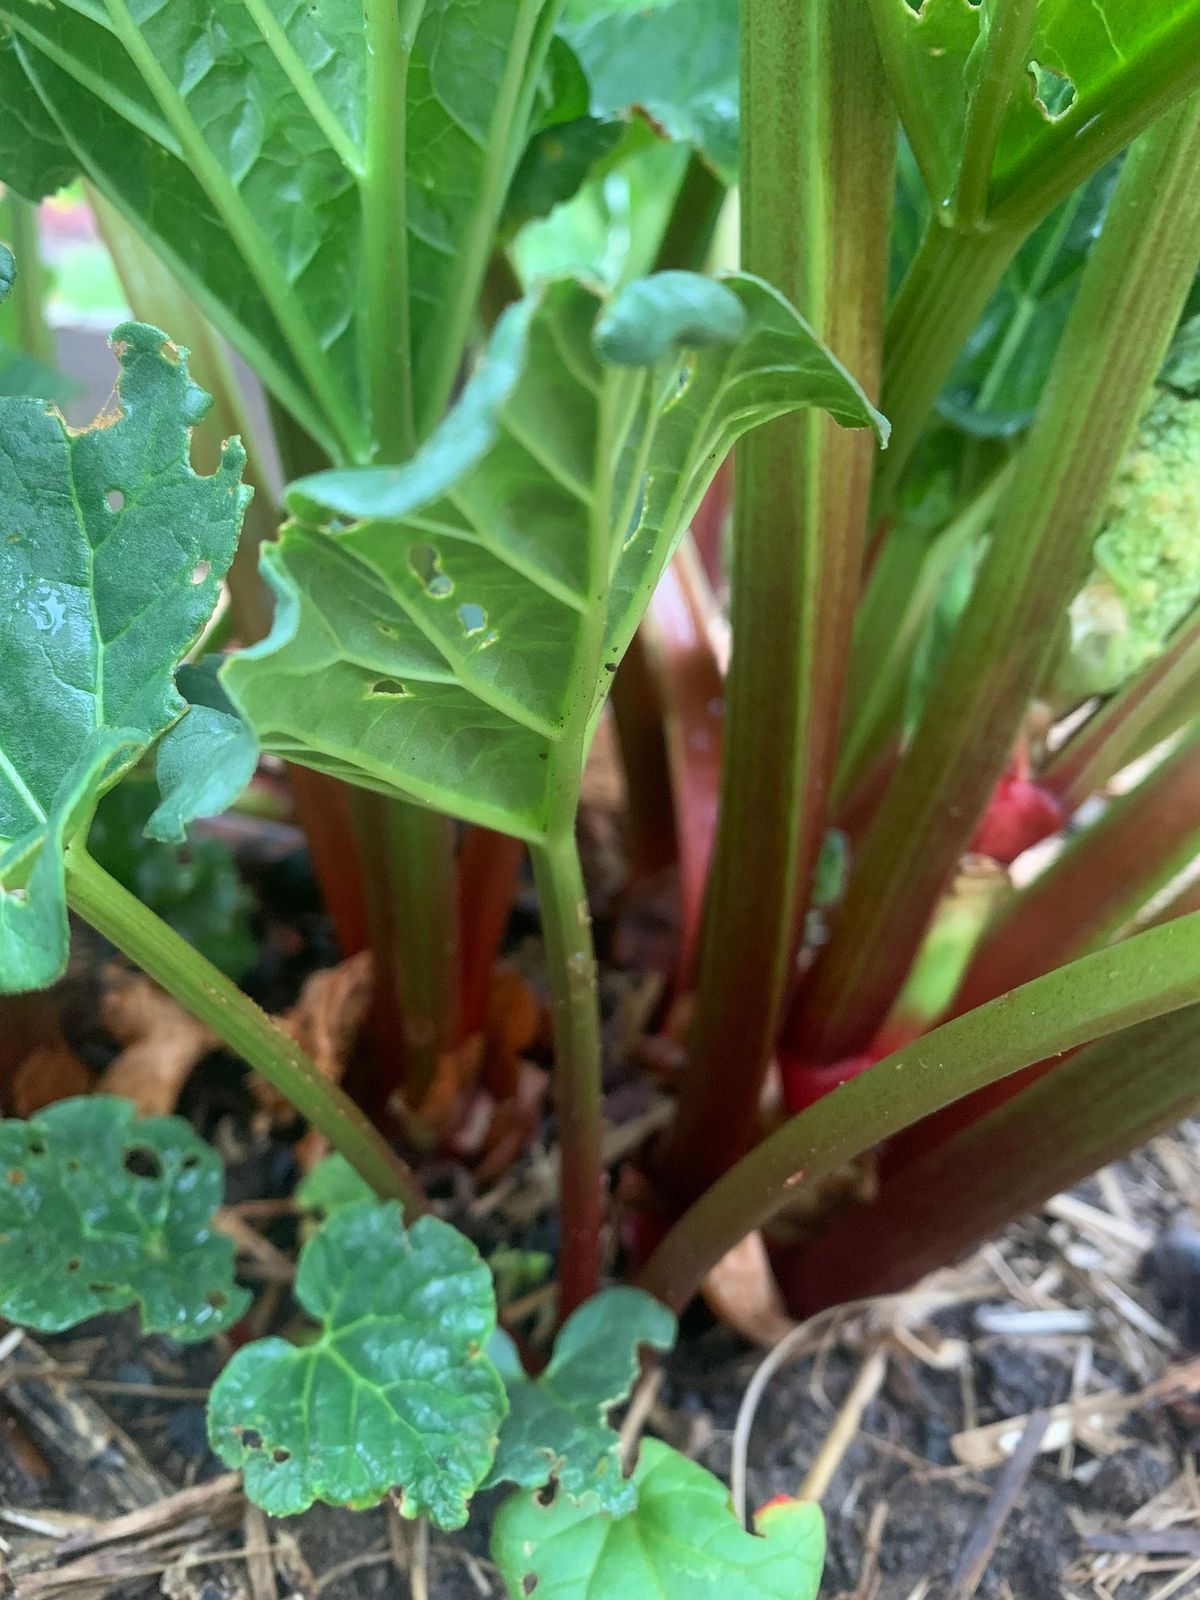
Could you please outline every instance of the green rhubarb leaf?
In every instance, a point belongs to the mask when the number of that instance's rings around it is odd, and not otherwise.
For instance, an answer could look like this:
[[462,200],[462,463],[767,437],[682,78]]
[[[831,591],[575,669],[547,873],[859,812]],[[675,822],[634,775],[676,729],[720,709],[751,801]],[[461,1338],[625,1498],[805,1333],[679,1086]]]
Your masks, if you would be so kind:
[[239,797],[254,775],[258,760],[258,745],[250,729],[234,709],[217,678],[222,658],[212,657],[200,664],[182,666],[176,674],[176,685],[189,708],[160,741],[156,755],[156,769],[162,800],[146,824],[148,837],[165,842],[182,843],[191,822],[221,814]]
[[[748,427],[802,406],[820,405],[845,425],[885,427],[856,384],[786,301],[762,281],[739,275],[715,284],[683,274],[665,274],[605,302],[595,290],[572,280],[555,281],[504,313],[484,360],[446,421],[406,467],[330,471],[294,485],[288,503],[303,517],[263,552],[263,567],[280,600],[273,634],[226,665],[223,682],[266,748],[349,779],[535,841],[543,837],[567,787],[577,782],[586,744],[614,671],[682,530],[723,455]],[[619,335],[622,362],[642,358],[647,366],[616,366],[603,357]]]
[[0,30],[0,182],[33,202],[59,191],[77,175],[78,167],[19,58],[15,41]]
[[191,1343],[227,1328],[243,1314],[251,1297],[233,1283],[233,1242],[212,1229],[213,1214],[222,1201],[223,1173],[219,1157],[182,1119],[171,1116],[137,1120],[133,1105],[119,1097],[95,1096],[60,1102],[27,1121],[0,1119],[0,1316],[44,1332],[59,1332],[100,1313],[138,1306],[144,1329]]
[[276,1337],[258,1341],[237,1352],[212,1389],[209,1405],[209,1440],[226,1465],[243,1470],[247,1495],[273,1515],[298,1514],[317,1500],[359,1508],[373,1505],[391,1493],[404,1516],[428,1515],[441,1528],[462,1526],[469,1500],[489,1468],[506,1404],[502,1380],[484,1350],[495,1328],[495,1305],[489,1273],[470,1240],[439,1219],[424,1216],[406,1231],[397,1203],[371,1201],[337,1209],[302,1250],[296,1282],[298,1302],[321,1326],[312,1342],[296,1346]]
[[[84,173],[150,240],[194,298],[279,398],[336,459],[363,459],[371,450],[371,366],[381,360],[395,329],[393,206],[398,158],[407,169],[408,263],[415,392],[424,395],[429,374],[455,369],[510,179],[530,135],[533,97],[525,86],[548,42],[547,0],[426,0],[406,71],[406,126],[392,148],[368,147],[369,29],[388,26],[386,4],[359,0],[174,0],[164,5],[142,0],[59,0],[0,0],[0,21],[13,29],[18,62]],[[390,76],[379,97],[402,92]],[[0,180],[7,178],[0,132]],[[374,324],[383,307],[389,331]]]
[[203,417],[209,398],[189,380],[186,361],[158,329],[129,322],[113,335],[121,367],[115,407],[90,430],[73,432],[56,409],[38,400],[0,398],[0,591],[6,599],[0,622],[0,927],[0,991],[14,992],[51,983],[66,965],[67,935],[62,853],[99,797],[186,709],[174,685],[174,670],[211,615],[234,550],[249,491],[239,481],[245,454],[235,440],[226,445],[219,469],[208,478],[194,474],[188,459],[191,427]]
[[1112,163],[1075,192],[1036,229],[1017,254],[953,368],[937,406],[941,415],[975,437],[1013,438],[1029,426],[1042,393],[1085,266],[1099,233],[1117,174],[1117,163]]
[[296,1190],[296,1200],[302,1207],[327,1217],[344,1208],[374,1198],[371,1188],[344,1156],[339,1153],[332,1153],[321,1160],[302,1180]]
[[637,1600],[816,1600],[824,1558],[823,1521],[817,1505],[793,1501],[767,1507],[756,1519],[757,1536],[742,1529],[732,1510],[727,1490],[713,1475],[657,1440],[646,1440],[633,1478],[639,1494],[636,1510],[618,1519],[573,1503],[561,1494],[547,1508],[536,1495],[516,1494],[500,1511],[493,1531],[492,1552],[512,1600],[587,1600],[598,1596]]
[[[1027,185],[1044,183],[1079,148],[1082,135],[1100,150],[1112,129],[1118,148],[1168,106],[1200,84],[1200,0],[1173,0],[1150,6],[1142,0],[1043,0],[1037,7],[1025,69],[1014,84],[991,167],[991,206],[996,209]],[[970,95],[996,7],[967,0],[870,0],[882,51],[902,121],[935,205],[951,204],[955,193]]]
[[694,146],[729,184],[736,181],[738,129],[738,33],[736,0],[683,0],[652,6],[611,2],[587,9],[587,15],[569,22],[562,31],[581,62],[590,86],[592,116],[611,118],[638,107],[669,137]]
[[508,1388],[510,1410],[502,1425],[496,1459],[485,1486],[509,1482],[536,1489],[553,1477],[561,1493],[578,1502],[596,1505],[613,1516],[624,1516],[638,1503],[634,1482],[622,1476],[619,1434],[606,1421],[612,1407],[626,1399],[639,1372],[639,1347],[669,1350],[677,1335],[674,1315],[650,1295],[634,1288],[616,1287],[601,1292],[574,1312],[559,1331],[549,1365],[535,1381],[526,1377],[512,1341],[499,1332],[492,1349]]

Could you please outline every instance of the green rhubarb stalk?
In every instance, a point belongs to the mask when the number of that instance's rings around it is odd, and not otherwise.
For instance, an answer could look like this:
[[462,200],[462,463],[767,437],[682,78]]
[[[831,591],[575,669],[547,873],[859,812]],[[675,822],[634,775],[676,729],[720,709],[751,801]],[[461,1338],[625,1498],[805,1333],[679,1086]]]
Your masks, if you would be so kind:
[[999,513],[968,607],[925,703],[920,721],[860,853],[830,938],[805,986],[789,1042],[799,1056],[814,1061],[836,1061],[866,1049],[897,996],[930,919],[1014,746],[1026,710],[1056,647],[1060,620],[1087,571],[1094,536],[1114,474],[1132,437],[1200,260],[1200,99],[1173,111],[1139,141],[1125,162],[1103,232],[1085,272],[1036,420]]
[[421,1214],[425,1205],[410,1170],[348,1096],[325,1076],[305,1052],[225,976],[76,846],[67,855],[67,894],[72,909],[126,955],[272,1085],[341,1153],[382,1197],[401,1199],[411,1217]]
[[682,1308],[717,1262],[751,1231],[765,1224],[809,1186],[861,1153],[951,1103],[1050,1056],[1200,1002],[1200,915],[1195,913],[1088,956],[940,1026],[910,1046],[898,1050],[791,1119],[734,1166],[668,1232],[641,1274],[641,1285],[673,1307]]
[[[660,1177],[673,1203],[689,1200],[736,1158],[752,1136],[763,1076],[771,1056],[823,834],[854,609],[860,578],[874,446],[866,435],[841,432],[818,412],[772,421],[737,446],[732,581],[733,648],[726,693],[721,805],[702,936],[696,1004],[677,1119],[661,1150]],[[872,394],[877,384],[886,278],[893,114],[865,0],[742,0],[742,261],[789,296]]]

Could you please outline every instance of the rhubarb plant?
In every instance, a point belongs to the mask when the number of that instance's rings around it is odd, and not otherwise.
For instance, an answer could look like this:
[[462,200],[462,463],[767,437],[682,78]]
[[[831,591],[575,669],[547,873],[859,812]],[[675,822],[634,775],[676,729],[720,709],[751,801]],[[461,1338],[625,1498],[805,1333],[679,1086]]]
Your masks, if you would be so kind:
[[[1200,1003],[1196,372],[1200,206],[1200,0],[479,0],[244,0],[0,0],[0,180],[16,259],[0,250],[1,340],[18,356],[0,390],[0,993],[47,986],[65,967],[70,908],[192,1010],[331,1142],[335,1161],[308,1178],[296,1298],[313,1329],[239,1349],[213,1390],[210,1440],[268,1511],[381,1501],[455,1528],[479,1487],[516,1486],[495,1520],[494,1553],[509,1593],[810,1597],[820,1579],[819,1513],[788,1501],[740,1528],[717,1481],[657,1441],[623,1445],[614,1416],[709,1270],[753,1228],[775,1229],[772,1263],[796,1311],[900,1285],[1194,1104],[1186,1039]],[[153,770],[159,800],[136,811],[158,850],[175,850],[253,781],[262,756],[282,758],[329,910],[346,951],[371,944],[377,980],[364,1098],[399,1109],[412,1153],[467,1145],[445,1106],[485,1051],[490,981],[525,851],[533,865],[554,1031],[553,1130],[559,1169],[557,1334],[541,1368],[497,1322],[495,1287],[472,1242],[437,1216],[384,1131],[189,942],[105,871],[106,813]],[[227,1327],[244,1305],[214,1221],[218,1171],[178,1124],[136,1124],[106,1101],[0,1124],[4,1313],[48,1328],[126,1304],[185,1338]],[[685,925],[673,980],[672,1121],[635,1159],[636,1217],[608,1193],[602,1027],[587,891],[574,833],[585,765],[610,713],[626,770],[633,871],[680,871]],[[116,396],[90,429],[11,387],[53,354],[37,273],[36,201],[82,177],[138,318],[116,331]],[[846,1206],[797,1245],[787,1213],[848,1159],[874,1162],[879,1200]],[[628,1246],[631,1283],[599,1291],[606,1233]],[[1006,877],[1015,857],[1053,839],[1054,863],[1018,889]],[[482,1066],[498,1127],[521,1101],[495,1060]],[[60,1149],[60,1132],[93,1128],[87,1160]]]

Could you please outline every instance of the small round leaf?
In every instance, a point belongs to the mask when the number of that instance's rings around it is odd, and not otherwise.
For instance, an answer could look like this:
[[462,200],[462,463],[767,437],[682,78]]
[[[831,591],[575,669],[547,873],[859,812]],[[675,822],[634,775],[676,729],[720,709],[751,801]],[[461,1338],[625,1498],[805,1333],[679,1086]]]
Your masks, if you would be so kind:
[[471,1496],[491,1464],[506,1403],[502,1380],[483,1350],[495,1329],[495,1304],[490,1275],[471,1242],[448,1224],[427,1216],[405,1231],[398,1203],[370,1201],[338,1209],[306,1245],[295,1282],[298,1302],[322,1325],[316,1338],[300,1347],[274,1337],[249,1344],[233,1357],[211,1392],[208,1419],[210,1443],[227,1465],[244,1470],[246,1495],[273,1515],[298,1514],[317,1500],[358,1508],[374,1505],[391,1492],[405,1516],[427,1515],[442,1528],[462,1526]]
[[745,1532],[734,1516],[725,1487],[713,1475],[659,1441],[645,1441],[634,1477],[640,1494],[636,1511],[618,1519],[573,1503],[563,1494],[547,1507],[535,1495],[517,1494],[500,1511],[493,1531],[492,1552],[512,1600],[599,1600],[790,1600],[816,1600],[824,1558],[823,1520],[816,1504],[796,1502],[768,1507],[757,1519],[758,1535]]
[[133,1105],[118,1097],[94,1096],[60,1102],[27,1121],[0,1120],[0,1316],[43,1332],[58,1332],[103,1312],[138,1305],[146,1331],[166,1333],[183,1342],[198,1341],[230,1326],[245,1310],[250,1296],[233,1282],[233,1243],[212,1229],[211,1219],[222,1198],[221,1160],[180,1117],[137,1119]]

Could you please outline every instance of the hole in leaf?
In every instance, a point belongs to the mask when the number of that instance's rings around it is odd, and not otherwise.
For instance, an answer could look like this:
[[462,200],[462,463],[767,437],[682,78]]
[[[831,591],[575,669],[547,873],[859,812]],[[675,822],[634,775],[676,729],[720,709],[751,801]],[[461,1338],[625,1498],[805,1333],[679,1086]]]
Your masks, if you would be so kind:
[[534,1495],[538,1504],[544,1508],[548,1509],[553,1506],[557,1497],[558,1489],[557,1480],[551,1480],[539,1488]]
[[209,1292],[205,1297],[207,1304],[215,1310],[222,1310],[228,1303],[228,1298],[226,1294],[219,1290],[214,1290]]
[[74,1257],[67,1261],[66,1266],[66,1270],[70,1273],[78,1272],[82,1266],[82,1262],[80,1258]]
[[32,1140],[28,1147],[28,1153],[32,1156],[44,1156],[47,1152],[47,1146],[40,1140]]
[[377,680],[368,691],[370,697],[378,697],[401,698],[409,696],[409,692],[403,683],[393,678],[385,678]]
[[1050,122],[1057,122],[1074,106],[1077,92],[1075,85],[1069,77],[1036,61],[1031,61],[1028,68],[1036,104]]
[[377,619],[373,625],[379,633],[384,636],[390,638],[394,638],[398,637],[398,630],[393,626]]
[[155,1151],[145,1146],[134,1146],[126,1151],[123,1163],[125,1170],[133,1176],[144,1179],[161,1179],[163,1175],[163,1167],[161,1159]]
[[87,1285],[89,1292],[97,1294],[106,1294],[114,1292],[116,1286],[111,1283],[99,1281],[92,1281]]
[[428,596],[433,599],[447,598],[453,591],[453,582],[441,569],[439,551],[432,545],[424,543],[411,546],[409,553],[410,565],[425,589]]
[[190,581],[193,586],[200,586],[211,574],[211,562],[202,559],[194,568],[190,576]]
[[16,1168],[12,1168],[6,1174],[6,1181],[13,1186],[21,1186],[26,1180],[26,1174],[22,1169]]
[[240,1440],[244,1448],[251,1450],[261,1450],[264,1443],[262,1436],[256,1429],[247,1428],[240,1431]]
[[487,627],[487,614],[484,608],[474,603],[462,603],[458,608],[458,615],[464,631],[469,638],[482,632]]
[[190,1171],[194,1170],[200,1166],[200,1157],[193,1153],[184,1157],[180,1164],[183,1171]]
[[291,1452],[283,1447],[276,1447],[272,1453],[272,1458],[275,1463],[279,1464],[283,1464],[291,1459]]
[[111,489],[106,496],[107,503],[110,510],[115,513],[121,512],[125,504],[125,496],[122,490],[116,489]]
[[533,1594],[539,1583],[539,1578],[537,1574],[531,1573],[527,1573],[522,1577],[521,1584],[523,1593],[527,1596]]

